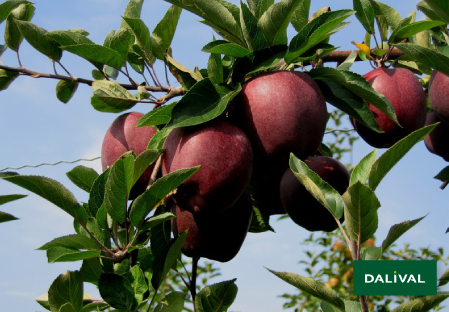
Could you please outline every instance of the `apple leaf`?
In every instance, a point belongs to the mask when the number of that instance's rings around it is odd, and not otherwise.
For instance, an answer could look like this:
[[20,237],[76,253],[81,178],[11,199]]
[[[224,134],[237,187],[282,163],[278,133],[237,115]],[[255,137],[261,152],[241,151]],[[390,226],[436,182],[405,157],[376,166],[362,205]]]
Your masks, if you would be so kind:
[[309,24],[308,23],[308,19],[310,8],[311,0],[299,0],[300,4],[299,5],[296,9],[292,17],[291,22],[292,25],[298,33],[305,25]]
[[375,16],[371,1],[369,0],[353,0],[353,5],[354,9],[356,12],[355,14],[357,18],[369,34],[373,34],[374,32],[374,20]]
[[154,311],[161,312],[179,312],[183,311],[184,307],[184,302],[186,297],[186,293],[176,292],[172,292],[165,296],[165,297],[156,307]]
[[426,217],[424,216],[422,217],[414,220],[401,222],[401,223],[393,225],[390,229],[385,239],[382,244],[382,252],[384,252],[401,236],[409,230],[423,219]]
[[274,4],[275,0],[248,0],[247,2],[250,10],[254,16],[258,19],[267,11],[270,6]]
[[120,66],[114,66],[104,63],[114,68],[115,70],[121,68],[125,63],[127,58],[128,52],[135,40],[132,31],[124,27],[120,27],[114,34],[107,43],[106,47],[111,49],[116,52],[117,52],[120,57],[122,62],[121,62]]
[[372,130],[376,132],[380,132],[382,131],[369,107],[363,99],[359,96],[341,84],[326,78],[316,79],[315,81],[319,86],[323,94],[326,101],[346,113]]
[[20,5],[10,13],[7,19],[5,27],[5,32],[4,37],[6,45],[12,50],[18,52],[20,45],[23,40],[23,37],[14,20],[30,21],[34,15],[35,7],[30,3],[25,3]]
[[85,192],[90,192],[95,180],[97,179],[99,175],[94,169],[79,165],[74,168],[68,172],[66,174],[69,179],[77,186],[83,190],[87,191]]
[[411,57],[417,61],[433,68],[445,74],[445,75],[449,75],[449,57],[437,52],[432,49],[423,47],[415,44],[407,43],[400,43],[395,45],[396,47],[407,55]]
[[195,72],[189,69],[172,58],[172,57],[168,55],[166,56],[169,63],[182,72],[189,74],[194,80],[199,81],[202,79],[202,76]]
[[0,195],[0,205],[7,204],[5,203],[11,202],[25,197],[28,195],[12,194],[10,195]]
[[30,22],[26,21],[14,20],[17,26],[23,36],[28,42],[31,46],[54,61],[59,61],[62,55],[62,51],[56,42],[52,40],[46,36],[47,31],[44,29]]
[[439,180],[443,182],[445,182],[449,181],[449,166],[447,166],[437,174],[434,178]]
[[30,1],[20,0],[8,0],[10,1],[6,1],[0,4],[0,24],[6,19],[10,13],[20,5],[26,3],[31,4],[31,2]]
[[130,211],[130,219],[133,225],[137,227],[143,222],[150,211],[156,208],[165,197],[167,195],[189,178],[201,168],[199,166],[188,169],[183,169],[177,170],[165,175],[157,180],[142,194],[135,199]]
[[182,10],[181,8],[173,4],[167,11],[164,16],[154,29],[151,38],[151,45],[153,54],[159,59],[165,60],[165,55],[170,47],[176,30],[177,26]]
[[56,238],[49,242],[38,248],[38,250],[47,250],[51,248],[58,247],[63,247],[68,249],[79,250],[101,250],[100,246],[93,240],[85,236],[77,234],[68,235]]
[[[344,300],[345,310],[347,312],[361,312],[363,311],[361,305],[361,303],[356,301],[350,301]],[[340,311],[339,309],[335,307],[324,301],[322,301],[320,305],[321,308],[323,312],[336,312]]]
[[71,305],[74,312],[83,312],[83,283],[81,275],[79,271],[66,271],[65,273],[60,275],[54,280],[49,289],[48,294],[48,301],[51,311],[63,311],[62,307],[67,304]]
[[195,302],[195,307],[198,312],[207,312],[212,311],[219,312],[223,312],[227,311],[234,301],[238,292],[238,288],[235,284],[235,279],[231,280],[218,283],[205,287],[197,294]]
[[446,269],[443,273],[439,279],[438,287],[440,287],[445,285],[449,283],[449,269]]
[[222,83],[223,83],[224,77],[222,61],[221,56],[220,54],[211,53],[209,57],[207,69],[208,74],[208,78],[210,79],[213,84],[218,85]]
[[[144,1],[145,0],[129,0],[129,1],[125,9],[123,16],[129,18],[140,18]],[[125,26],[125,23],[122,21],[121,27]]]
[[133,32],[141,48],[144,53],[144,58],[148,64],[152,64],[151,58],[152,50],[150,32],[148,28],[145,24],[142,19],[138,18],[129,18],[123,17],[123,19]]
[[83,312],[93,312],[104,311],[111,306],[104,302],[95,302],[87,301],[90,303],[85,303],[83,307]]
[[117,82],[109,81],[97,80],[92,83],[92,89],[94,94],[91,99],[91,103],[94,108],[99,111],[106,112],[111,112],[116,113],[124,111],[129,109],[133,107],[139,100],[135,98],[133,94],[132,94],[118,83]]
[[377,211],[380,206],[380,203],[375,194],[369,187],[359,181],[349,187],[342,197],[345,203],[345,207],[344,211],[346,227],[350,237],[356,241],[360,241],[363,242],[373,236],[377,229],[378,225],[378,218]]
[[227,107],[229,102],[242,90],[240,85],[234,90],[224,87],[219,89],[214,86],[209,78],[205,78],[194,85],[182,98],[174,108],[172,112],[172,118],[166,127],[169,129],[201,124],[211,120],[217,117],[223,113]]
[[423,312],[428,311],[435,307],[448,298],[449,298],[449,292],[443,292],[438,294],[435,296],[425,296],[417,298],[401,304],[391,312]]
[[246,56],[250,51],[243,47],[237,44],[228,42],[229,41],[223,40],[216,40],[209,43],[202,48],[202,51],[210,53],[221,54],[240,58]]
[[63,262],[70,262],[79,261],[87,259],[96,258],[100,256],[101,252],[100,250],[91,250],[81,251],[75,250],[71,248],[62,247],[56,246],[58,247],[52,247],[47,250],[47,255],[48,263]]
[[381,258],[382,254],[382,249],[378,247],[374,247],[368,247],[363,249],[361,255],[361,259],[364,260],[378,260]]
[[14,72],[1,69],[0,70],[0,91],[5,90],[6,90],[13,81],[17,78],[19,74],[18,72]]
[[0,211],[0,223],[12,221],[17,220],[19,219],[12,215],[11,214]]
[[91,189],[89,193],[88,205],[90,211],[93,216],[96,216],[98,212],[104,201],[106,181],[107,181],[110,172],[109,168],[99,175],[93,183]]
[[86,282],[91,283],[97,286],[98,286],[98,282],[100,277],[103,272],[103,269],[101,264],[99,258],[93,258],[91,259],[87,259],[83,260],[82,267],[81,265],[80,271],[83,281]]
[[259,28],[257,24],[258,24],[258,20],[253,14],[245,3],[241,2],[240,17],[240,22],[244,39],[245,39],[246,45],[250,51],[257,50],[269,47],[264,36],[262,32]]
[[172,115],[172,111],[175,106],[176,106],[178,102],[175,102],[161,106],[156,109],[149,112],[142,117],[140,119],[137,124],[137,127],[152,126],[162,125],[167,124],[170,120]]
[[410,24],[399,29],[396,33],[396,38],[402,39],[410,37],[418,33],[435,27],[444,25],[445,23],[440,21],[436,21],[427,20],[423,21],[420,21]]
[[445,23],[445,24],[449,24],[449,5],[447,1],[443,0],[425,0],[418,3],[417,8],[422,11],[429,17],[433,20],[439,20]]
[[46,177],[29,175],[20,175],[12,173],[0,173],[0,178],[26,189],[36,194],[57,206],[69,214],[79,223],[85,224],[87,221],[87,215],[85,210],[81,207],[72,193],[60,183],[52,179]]
[[295,0],[280,0],[282,1],[273,4],[265,11],[258,21],[258,27],[262,32],[269,46],[283,45],[287,44],[287,28],[295,11],[299,6],[302,2]]
[[117,69],[121,68],[125,61],[121,55],[116,51],[108,47],[95,44],[82,43],[78,44],[70,45],[65,45],[61,46],[61,49],[65,50],[81,57],[91,62],[105,64]]
[[162,253],[157,253],[152,267],[153,271],[153,275],[151,279],[151,283],[156,292],[163,281],[171,268],[171,267],[175,265],[177,261],[181,254],[181,248],[183,243],[187,236],[187,232],[185,232],[180,235],[172,240]]
[[339,219],[343,216],[344,204],[343,199],[339,193],[330,185],[326,182],[317,174],[313,171],[302,161],[292,154],[290,156],[290,167],[293,173],[312,196],[318,201],[333,215],[335,219]]
[[376,159],[377,155],[377,150],[375,149],[367,155],[356,165],[351,174],[350,181],[349,185],[351,186],[358,182],[365,184],[367,181],[373,165]]
[[77,81],[73,81],[59,80],[56,86],[56,95],[59,100],[64,103],[68,103],[71,98],[72,98],[78,87],[78,83]]
[[287,63],[292,63],[300,56],[313,47],[327,38],[341,26],[342,22],[354,13],[354,10],[338,10],[324,13],[307,24],[293,37],[289,45],[289,51],[284,58]]
[[164,128],[159,131],[155,133],[148,144],[147,149],[162,149],[166,138],[170,133],[173,129],[170,129]]
[[155,162],[158,158],[164,151],[165,150],[158,150],[147,150],[137,156],[134,163],[133,180],[132,184],[134,185],[142,175],[149,166]]
[[93,42],[82,33],[76,31],[66,30],[56,30],[54,31],[50,31],[45,34],[47,37],[63,46],[75,45],[80,44],[94,44]]
[[357,51],[352,51],[349,56],[345,59],[345,61],[340,64],[337,68],[339,70],[349,70],[352,65],[353,65],[355,61],[358,56],[358,55]]
[[316,68],[309,71],[309,75],[314,79],[318,80],[323,78],[328,79],[340,84],[366,101],[378,108],[390,118],[393,122],[398,123],[393,107],[390,102],[386,99],[384,95],[374,90],[365,78],[353,72],[344,70],[339,70],[328,67],[321,68]]
[[382,16],[386,21],[388,25],[394,27],[392,28],[396,28],[399,24],[402,19],[402,18],[396,9],[392,8],[392,7],[378,1],[370,1],[372,2],[376,17],[377,16]]
[[[203,23],[210,26],[226,39],[230,41],[244,46],[244,42],[242,33],[237,20],[233,13],[233,8],[224,1],[196,0],[167,0],[168,2],[180,7],[197,15],[204,19]],[[238,7],[237,12],[238,14]]]
[[280,272],[268,269],[272,273],[281,279],[290,284],[294,286],[300,290],[312,296],[322,300],[330,304],[338,309],[338,311],[345,312],[345,306],[344,302],[334,290],[324,284],[309,277],[305,277],[292,273],[284,272]]
[[173,213],[169,212],[164,212],[156,215],[154,215],[145,221],[141,228],[141,231],[147,230],[159,225],[164,222],[169,221],[177,217]]
[[123,309],[127,311],[134,311],[137,306],[137,302],[134,296],[133,290],[126,285],[127,283],[124,277],[120,275],[116,274],[108,273],[102,273],[98,282],[98,287],[101,297],[112,307],[118,309]]
[[125,285],[128,289],[132,289],[134,294],[134,297],[137,303],[137,305],[140,305],[143,301],[144,295],[148,290],[148,285],[145,279],[144,273],[142,271],[140,267],[141,266],[136,265],[131,268],[128,273],[124,276],[125,280]]
[[369,177],[369,187],[374,191],[382,180],[386,175],[413,146],[420,141],[434,129],[437,125],[429,125],[413,132],[406,137],[397,142],[384,153],[380,156],[374,164],[371,170]]

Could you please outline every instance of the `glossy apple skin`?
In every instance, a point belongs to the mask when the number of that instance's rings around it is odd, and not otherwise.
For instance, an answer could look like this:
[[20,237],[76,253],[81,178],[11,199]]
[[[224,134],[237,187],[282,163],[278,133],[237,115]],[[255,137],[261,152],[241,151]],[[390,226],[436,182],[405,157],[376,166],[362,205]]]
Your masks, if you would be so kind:
[[433,124],[439,122],[441,123],[428,135],[424,138],[425,145],[430,152],[437,155],[441,157],[446,161],[449,161],[449,126],[440,119],[435,112],[431,112],[427,114],[426,125]]
[[176,204],[182,209],[198,213],[218,213],[231,207],[243,193],[247,187],[252,173],[253,155],[251,145],[245,133],[237,127],[223,120],[217,120],[198,126],[174,129],[167,138],[164,146],[166,150],[162,164],[162,174],[166,174],[179,169],[201,166],[201,169],[180,186],[174,196]]
[[[114,164],[117,159],[126,152],[132,151],[137,155],[139,155],[147,149],[148,142],[156,132],[154,128],[149,126],[145,127],[136,127],[138,121],[144,114],[137,112],[132,112],[130,113],[122,114],[113,121],[106,133],[102,144],[101,155],[102,167],[103,171]],[[151,176],[154,165],[150,165],[145,171],[131,190],[130,195],[130,199],[134,199],[145,191]]]
[[[289,167],[285,172],[281,181],[280,189],[281,199],[284,208],[293,221],[309,231],[323,231],[330,232],[335,230],[338,226],[332,214],[313,197],[299,181]],[[345,166],[335,159],[325,156],[319,156],[306,159],[305,162],[310,169],[315,172],[325,181],[329,184],[341,194],[344,193],[349,185],[350,175]],[[343,223],[343,217],[339,220]]]
[[375,90],[384,95],[391,103],[395,110],[399,122],[402,128],[396,124],[377,108],[371,104],[368,105],[377,122],[384,133],[376,133],[353,119],[352,120],[354,127],[362,138],[370,145],[377,148],[387,148],[414,131],[424,126],[427,110],[426,98],[425,93],[417,77],[411,71],[402,68],[392,69],[378,68],[363,76],[372,86]]
[[182,246],[182,252],[187,256],[192,257],[202,257],[222,262],[228,262],[236,256],[240,249],[246,237],[251,221],[253,212],[250,194],[246,191],[230,209],[212,216],[204,216],[184,210],[177,207],[175,212],[176,218],[172,223],[172,228],[175,236],[187,230],[189,231]]
[[449,77],[442,73],[435,70],[432,74],[429,84],[429,89],[428,93],[429,97],[429,101],[433,111],[434,111],[439,118],[447,124],[449,124]]
[[277,71],[264,74],[248,81],[242,87],[242,91],[232,103],[231,115],[234,122],[246,132],[252,144],[254,153],[254,175],[258,177],[275,174],[282,172],[288,167],[288,161],[291,151],[303,160],[318,150],[323,137],[328,115],[325,100],[318,86],[311,77],[302,72]]

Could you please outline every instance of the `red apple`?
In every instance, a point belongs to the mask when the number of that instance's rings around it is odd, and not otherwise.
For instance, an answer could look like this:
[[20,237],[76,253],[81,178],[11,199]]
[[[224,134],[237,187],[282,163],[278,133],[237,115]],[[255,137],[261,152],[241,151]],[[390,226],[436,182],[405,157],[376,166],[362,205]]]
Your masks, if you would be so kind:
[[440,120],[435,112],[431,112],[427,114],[426,125],[433,124],[439,122],[441,123],[428,135],[424,138],[425,145],[430,152],[437,155],[442,157],[444,160],[449,161],[449,146],[448,142],[449,136],[449,125]]
[[432,74],[429,84],[429,92],[428,90],[429,100],[430,104],[433,110],[439,118],[446,123],[449,124],[449,77],[442,73],[435,70]]
[[[132,112],[121,115],[115,119],[107,131],[104,138],[101,151],[101,158],[103,171],[114,164],[117,159],[126,152],[131,151],[138,155],[145,151],[150,140],[156,132],[154,128],[149,126],[145,127],[136,127],[138,121],[144,114],[137,112]],[[130,199],[134,199],[145,191],[149,181],[154,165],[148,167],[131,190],[130,195]]]
[[385,96],[391,103],[395,110],[400,126],[396,124],[382,112],[370,103],[369,106],[379,126],[385,133],[378,133],[366,127],[357,121],[352,119],[353,124],[358,133],[369,145],[379,148],[387,148],[414,131],[424,126],[427,109],[425,93],[417,77],[411,71],[402,68],[394,69],[378,68],[368,73],[364,76],[374,89]]
[[180,186],[174,196],[177,205],[181,208],[191,212],[216,213],[230,208],[244,192],[248,185],[252,171],[253,155],[251,145],[245,133],[237,127],[223,120],[215,120],[202,125],[175,129],[170,133],[165,142],[166,151],[164,155],[162,166],[162,173],[166,174],[179,169],[192,167],[201,165],[201,169]]

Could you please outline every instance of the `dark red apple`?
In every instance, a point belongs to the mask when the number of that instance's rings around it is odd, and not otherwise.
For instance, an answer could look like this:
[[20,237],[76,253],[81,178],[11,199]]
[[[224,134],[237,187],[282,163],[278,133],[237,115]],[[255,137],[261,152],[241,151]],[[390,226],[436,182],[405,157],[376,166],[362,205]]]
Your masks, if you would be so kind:
[[426,98],[425,93],[417,77],[409,70],[402,68],[392,69],[378,68],[368,73],[364,76],[374,89],[385,96],[391,103],[394,108],[401,127],[396,124],[377,108],[371,104],[368,104],[379,126],[385,133],[378,133],[368,128],[357,121],[351,119],[354,126],[358,133],[369,145],[379,148],[387,148],[414,131],[424,126],[427,111]]
[[444,160],[449,161],[449,146],[448,142],[449,138],[449,126],[438,118],[437,114],[435,112],[431,112],[427,114],[426,125],[433,124],[439,122],[441,123],[428,135],[424,138],[425,145],[430,152],[437,155],[442,157]]
[[[299,181],[289,167],[285,172],[280,184],[280,194],[282,203],[284,208],[293,221],[302,227],[310,231],[323,231],[330,232],[336,229],[338,226],[332,214],[320,203],[313,197]],[[345,166],[335,159],[325,156],[319,156],[306,159],[305,162],[310,169],[316,173],[326,182],[341,194],[345,192],[349,185],[350,175]],[[343,216],[340,221],[343,222]]]
[[428,91],[430,106],[431,104],[432,109],[441,120],[448,124],[449,124],[449,77],[442,73],[435,70],[432,74],[429,84],[429,91]]
[[[126,152],[131,151],[138,155],[145,151],[150,140],[156,132],[154,128],[149,126],[145,127],[136,127],[136,125],[139,120],[144,114],[137,112],[132,112],[121,115],[115,119],[107,131],[103,141],[101,152],[101,158],[103,171],[114,164],[117,159]],[[146,170],[131,190],[130,195],[130,199],[134,199],[145,191],[149,181],[154,166],[153,165],[146,169]]]
[[281,202],[280,195],[280,185],[281,179],[283,174],[279,174],[268,177],[264,179],[253,179],[250,183],[251,189],[251,193],[256,203],[257,208],[266,215],[269,216],[279,214],[286,214]]
[[252,206],[251,199],[247,190],[232,207],[223,212],[210,216],[204,216],[176,207],[176,213],[177,218],[173,220],[172,227],[175,236],[188,229],[188,234],[182,246],[182,251],[186,256],[193,257],[204,257],[213,260],[224,262],[229,261],[235,257],[239,251],[246,237],[252,218]]
[[253,155],[251,145],[245,133],[237,127],[223,120],[216,120],[202,125],[175,129],[170,133],[165,142],[166,151],[164,155],[162,166],[162,173],[166,174],[179,169],[192,167],[200,165],[201,169],[179,187],[174,197],[176,204],[181,208],[191,212],[216,213],[230,208],[244,192],[248,185],[252,173]]
[[242,91],[233,102],[231,113],[234,122],[246,132],[252,144],[254,153],[254,175],[257,177],[275,174],[282,172],[288,167],[288,160],[291,152],[303,159],[314,153],[319,147],[323,137],[328,117],[326,104],[323,96],[318,86],[311,77],[301,72],[277,71],[264,74],[248,81],[242,87]]

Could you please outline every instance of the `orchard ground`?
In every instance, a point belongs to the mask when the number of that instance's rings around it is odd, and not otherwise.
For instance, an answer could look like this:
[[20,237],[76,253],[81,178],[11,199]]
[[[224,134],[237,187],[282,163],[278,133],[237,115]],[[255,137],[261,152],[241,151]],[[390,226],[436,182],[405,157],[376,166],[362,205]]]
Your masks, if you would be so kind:
[[[0,144],[1,148],[0,168],[96,157],[100,155],[101,143],[106,130],[117,115],[96,112],[90,105],[91,89],[82,85],[67,106],[57,100],[54,91],[56,80],[21,77],[6,91],[0,93]],[[74,233],[71,218],[61,210],[35,195],[4,206],[2,210],[13,214],[21,220],[0,225],[1,247],[3,251],[0,260],[0,299],[3,311],[38,311],[43,310],[35,301],[36,297],[45,293],[56,276],[66,270],[78,270],[81,263],[66,263],[48,264],[44,252],[34,250],[53,238]],[[376,236],[381,240],[385,237],[391,225],[409,219],[415,219],[428,214],[426,218],[398,241],[398,245],[409,242],[412,248],[426,247],[447,249],[447,238],[444,233],[449,226],[448,207],[449,190],[441,191],[438,186],[442,183],[432,178],[447,164],[444,160],[428,152],[422,141],[388,174],[376,193],[382,205],[379,211],[379,229]],[[280,271],[287,271],[304,274],[303,267],[298,264],[305,250],[314,247],[298,245],[310,234],[289,220],[276,221],[276,215],[270,223],[277,233],[249,234],[239,254],[229,263],[217,264],[223,274],[213,282],[236,278],[239,291],[231,311],[281,311],[284,300],[276,296],[286,292],[294,293],[295,289],[266,271],[264,267]],[[36,3],[35,23],[48,30],[82,28],[90,32],[90,38],[99,44],[109,31],[120,27],[120,18],[126,5],[127,0],[81,0],[61,3],[55,0],[41,0]],[[214,35],[208,27],[198,22],[198,17],[183,11],[173,43],[173,54],[178,61],[190,68],[206,66],[208,55],[199,51]],[[63,183],[81,200],[87,200],[86,194],[73,185],[64,174],[77,164],[59,164],[61,165],[20,169],[20,174],[36,174],[53,178]],[[331,42],[345,50],[355,49],[351,41],[362,42],[365,31],[352,15],[353,23],[331,38]],[[37,53],[24,41],[21,51],[21,59],[24,67],[43,72],[52,72],[51,64],[45,56]],[[160,0],[145,2],[142,17],[151,30],[170,5]],[[76,76],[87,77],[92,68],[88,62],[76,59],[66,52],[61,62]],[[356,142],[350,159],[343,159],[343,163],[356,163],[373,149],[360,139]],[[311,13],[328,4],[333,10],[352,7],[352,1],[341,0],[337,2],[312,1]],[[383,1],[396,8],[403,18],[415,8],[417,1],[390,1]],[[27,194],[21,188],[2,181],[0,194]],[[371,69],[367,62],[354,64],[351,69],[363,75]],[[10,50],[1,57],[4,64],[16,64],[16,56]],[[101,171],[101,161],[81,163]],[[93,285],[86,284],[85,292],[99,296]],[[150,110],[151,106],[139,104],[133,110],[144,112]],[[160,61],[156,67],[160,77],[165,76]],[[350,128],[349,120],[345,120],[342,128]],[[422,20],[424,16],[418,11],[417,20]],[[170,77],[171,84],[175,85],[175,79]],[[440,275],[445,268],[439,267]],[[289,38],[294,35],[291,28]]]

